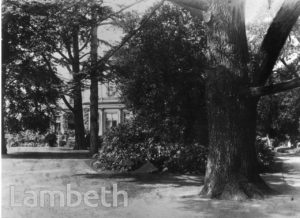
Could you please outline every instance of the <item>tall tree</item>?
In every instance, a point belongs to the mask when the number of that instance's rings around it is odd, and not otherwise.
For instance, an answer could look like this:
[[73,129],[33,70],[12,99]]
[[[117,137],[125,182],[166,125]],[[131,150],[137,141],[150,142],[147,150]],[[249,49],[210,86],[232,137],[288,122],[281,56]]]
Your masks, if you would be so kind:
[[[52,47],[43,43],[37,43],[36,33],[29,30],[31,25],[31,18],[18,9],[6,4],[3,7],[2,19],[3,23],[2,28],[2,110],[2,137],[4,137],[4,129],[10,132],[16,132],[28,129],[44,132],[49,128],[50,123],[54,116],[54,110],[59,95],[61,82],[57,76],[53,71],[48,71],[47,64],[43,58],[43,54],[47,55],[52,49]],[[40,33],[45,32],[45,26],[38,27]],[[44,52],[35,53],[37,50],[40,50]],[[54,38],[48,37],[48,41]],[[5,151],[5,146],[2,150]]]
[[91,40],[91,61],[90,82],[91,80],[90,89],[90,148],[91,148],[90,152],[93,154],[98,153],[98,134],[99,130],[98,117],[98,81],[97,70],[94,66],[98,65],[97,64],[98,54],[98,33],[97,15],[95,12],[94,8],[92,8],[92,12],[91,17],[92,21]]
[[[72,2],[55,4],[51,3],[27,2],[7,1],[6,4],[14,8],[29,19],[29,25],[22,30],[34,35],[35,37],[31,44],[44,46],[38,46],[32,53],[33,56],[41,55],[47,64],[48,71],[57,72],[57,66],[64,66],[73,76],[72,96],[74,99],[74,106],[72,109],[70,104],[67,104],[70,108],[74,115],[75,121],[75,128],[76,148],[80,148],[83,147],[84,137],[84,133],[82,109],[81,84],[80,65],[80,53],[79,49],[80,43],[85,36],[87,38],[85,28],[80,28],[79,23],[83,21],[78,16],[78,6],[74,5]],[[43,27],[43,31],[39,30]]]
[[[85,147],[82,101],[83,80],[88,78],[91,67],[91,59],[95,63],[97,56],[90,56],[90,50],[96,54],[98,42],[105,43],[104,41],[92,40],[95,26],[112,24],[110,22],[102,23],[98,22],[109,19],[113,14],[112,10],[108,7],[103,5],[103,1],[71,1],[42,3],[38,2],[24,2],[10,1],[7,3],[16,7],[30,18],[30,26],[24,30],[34,32],[37,37],[35,43],[40,43],[51,47],[49,53],[37,48],[34,55],[41,54],[47,63],[48,70],[56,72],[58,66],[63,68],[69,72],[72,77],[72,81],[68,84],[69,88],[67,91],[73,100],[74,104],[70,105],[63,93],[61,96],[66,105],[72,112],[74,116],[75,126],[75,145],[74,149],[81,149]],[[44,26],[45,32],[39,31],[39,26]],[[98,81],[93,80],[93,88]],[[92,79],[94,79],[96,74],[92,73]],[[97,92],[92,91],[93,95],[97,95]],[[98,20],[93,20],[96,16]],[[93,43],[91,46],[91,39]]]
[[[246,34],[245,21],[245,0],[232,0],[228,1],[218,0],[172,0],[190,10],[192,14],[206,18],[208,29],[208,45],[209,51],[208,56],[212,64],[207,73],[206,89],[209,132],[209,143],[210,147],[204,185],[202,193],[213,198],[234,199],[242,199],[261,196],[270,190],[259,175],[257,167],[257,158],[254,144],[256,133],[257,104],[260,96],[288,90],[300,86],[300,78],[274,85],[267,85],[268,79],[272,73],[275,64],[288,36],[300,13],[300,0],[285,0],[270,26],[260,47],[258,54],[259,58],[254,61],[250,58]],[[204,10],[206,14],[202,15]]]

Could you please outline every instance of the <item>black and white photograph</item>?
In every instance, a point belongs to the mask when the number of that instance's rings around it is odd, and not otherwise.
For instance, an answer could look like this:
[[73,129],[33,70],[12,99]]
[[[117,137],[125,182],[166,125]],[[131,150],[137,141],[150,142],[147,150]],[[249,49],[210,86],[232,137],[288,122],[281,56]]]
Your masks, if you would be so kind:
[[248,218],[300,218],[300,0],[1,0],[1,218]]

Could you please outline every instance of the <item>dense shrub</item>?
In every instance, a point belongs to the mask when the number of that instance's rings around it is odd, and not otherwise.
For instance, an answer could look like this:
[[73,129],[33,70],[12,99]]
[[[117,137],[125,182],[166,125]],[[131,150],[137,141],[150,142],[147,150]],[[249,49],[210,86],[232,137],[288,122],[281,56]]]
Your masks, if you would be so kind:
[[160,170],[167,170],[173,172],[195,172],[204,171],[207,151],[205,147],[196,143],[185,146],[181,143],[173,143],[164,141],[157,137],[152,135],[151,130],[140,127],[134,122],[128,122],[118,126],[118,127],[112,129],[105,134],[103,141],[103,147],[98,157],[97,164],[99,168],[109,170],[129,171],[134,170],[140,167],[145,163],[149,161]]
[[10,147],[20,147],[18,146],[27,147],[34,147],[45,146],[45,137],[44,135],[34,131],[28,130],[26,131],[22,131],[18,133],[11,134],[7,134],[7,145]]
[[[155,136],[151,130],[141,126],[141,124],[137,122],[132,121],[120,125],[117,127],[112,129],[105,134],[103,141],[103,146],[98,157],[98,159],[95,163],[98,168],[105,170],[130,171],[137,169],[148,161],[149,161],[160,170],[166,170],[170,172],[190,173],[201,172],[205,171],[207,155],[208,151],[207,147],[196,143],[188,144],[168,142],[163,140],[157,136]],[[271,170],[274,159],[274,154],[264,138],[258,137],[256,142],[259,164],[259,170],[263,172]]]
[[172,153],[170,152],[169,158],[168,159],[164,164],[170,171],[175,172],[189,172],[194,173],[199,172],[203,172],[205,171],[207,155],[208,150],[207,147],[196,143],[195,144],[191,144],[186,146],[183,145],[179,146],[180,145],[175,146]]

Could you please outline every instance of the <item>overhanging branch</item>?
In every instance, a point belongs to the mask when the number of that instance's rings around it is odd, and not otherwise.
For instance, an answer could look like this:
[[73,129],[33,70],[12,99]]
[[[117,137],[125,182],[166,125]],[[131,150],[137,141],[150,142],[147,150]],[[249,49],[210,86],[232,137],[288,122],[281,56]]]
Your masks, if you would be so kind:
[[246,96],[255,97],[259,97],[271,94],[273,94],[289,90],[299,87],[300,87],[300,78],[296,78],[298,79],[295,79],[280,83],[272,85],[260,87],[252,87],[244,93],[242,93],[248,95]]
[[280,9],[273,20],[262,43],[259,54],[261,61],[259,64],[259,70],[255,74],[255,84],[260,85],[264,85],[271,74],[274,66],[286,41],[286,40],[290,33],[300,14],[300,0],[285,0]]

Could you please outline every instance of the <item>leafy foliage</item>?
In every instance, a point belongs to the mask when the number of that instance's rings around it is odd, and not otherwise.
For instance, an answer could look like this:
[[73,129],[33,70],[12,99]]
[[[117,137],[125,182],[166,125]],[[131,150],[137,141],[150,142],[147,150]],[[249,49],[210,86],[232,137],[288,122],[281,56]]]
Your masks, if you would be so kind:
[[[205,114],[204,97],[204,84],[203,80],[205,76],[203,68],[206,64],[206,60],[204,56],[206,43],[204,27],[200,21],[195,19],[186,11],[176,7],[168,5],[165,5],[158,9],[140,32],[129,42],[127,47],[124,48],[118,53],[116,63],[116,78],[117,83],[127,107],[135,113],[135,115],[144,120],[145,125],[153,127],[158,133],[167,137],[169,141],[176,142],[184,141],[187,142],[197,141],[203,144],[207,144],[207,123]],[[128,25],[132,26],[131,19]]]
[[102,151],[101,151],[97,160],[98,167],[102,169],[109,170],[127,171],[134,170],[140,167],[148,161],[155,165],[160,170],[167,170],[173,172],[203,172],[205,168],[205,164],[207,151],[206,147],[196,143],[188,146],[178,143],[172,143],[164,141],[160,138],[158,136],[154,137],[150,130],[141,128],[139,124],[132,121],[122,124],[106,133],[104,138]]
[[274,153],[271,148],[268,144],[266,140],[260,137],[257,137],[256,142],[256,147],[258,159],[259,169],[261,172],[265,172],[273,170],[273,168],[275,161],[275,157]]
[[260,103],[258,107],[259,115],[259,123],[258,130],[260,134],[269,134],[270,137],[277,139],[277,141],[286,141],[286,135],[290,135],[292,142],[299,140],[300,130],[299,122],[300,116],[300,96],[299,91],[300,90],[296,89],[285,93],[281,93],[273,96],[269,96],[262,98]]
[[45,137],[47,133],[45,134],[41,134],[41,133],[30,130],[25,130],[27,131],[21,131],[17,133],[9,134],[8,133],[7,142],[7,146],[10,147],[42,147],[46,145]]
[[[157,168],[162,171],[166,170],[170,172],[191,173],[203,173],[205,170],[208,148],[198,143],[187,144],[179,143],[174,143],[166,141],[159,135],[155,135],[151,129],[143,128],[140,120],[132,120],[116,127],[105,133],[103,141],[103,145],[95,163],[97,167],[103,170],[132,171],[140,167],[148,161],[150,161]],[[256,144],[258,155],[260,172],[263,172],[271,170],[274,162],[274,154],[263,138],[258,137]]]
[[[3,36],[2,41],[3,46],[2,53],[2,71],[4,104],[5,122],[6,129],[12,132],[16,132],[28,129],[45,132],[48,128],[50,123],[59,93],[61,81],[54,72],[48,69],[41,53],[35,53],[37,49],[43,48],[46,55],[51,50],[51,46],[47,46],[40,42],[36,36],[36,32],[31,29],[32,21],[31,17],[23,13],[17,8],[10,5],[5,5],[3,9],[2,20],[3,18],[2,32]],[[39,31],[43,33],[45,27],[41,25]]]

